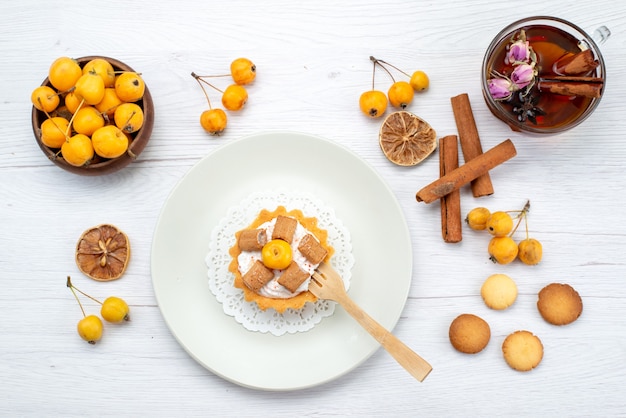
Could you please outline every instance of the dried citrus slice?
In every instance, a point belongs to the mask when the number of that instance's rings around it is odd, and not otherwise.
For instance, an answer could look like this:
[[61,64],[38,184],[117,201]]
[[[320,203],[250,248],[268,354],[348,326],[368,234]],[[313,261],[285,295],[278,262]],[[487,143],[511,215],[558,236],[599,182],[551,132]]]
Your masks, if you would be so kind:
[[392,162],[401,166],[412,166],[417,164],[422,161],[434,151],[437,147],[436,134],[435,130],[425,121],[412,113],[405,111],[399,111],[389,114],[383,122],[379,134],[379,139],[381,148],[386,157]]
[[94,280],[103,281],[110,281],[120,278],[126,269],[130,258],[130,244],[127,235],[113,225],[103,224],[91,228],[85,231],[81,236],[77,244],[76,253],[76,262],[80,270],[86,275]]

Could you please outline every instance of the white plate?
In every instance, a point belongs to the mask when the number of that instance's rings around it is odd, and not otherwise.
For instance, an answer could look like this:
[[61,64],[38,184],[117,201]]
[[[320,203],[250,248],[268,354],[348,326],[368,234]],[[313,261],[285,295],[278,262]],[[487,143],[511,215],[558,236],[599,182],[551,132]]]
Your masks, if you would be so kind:
[[230,207],[239,203],[250,193],[270,187],[308,191],[335,209],[336,215],[351,233],[355,263],[349,295],[374,318],[390,330],[396,325],[407,299],[412,273],[412,254],[407,225],[401,209],[393,194],[376,172],[351,152],[327,139],[291,132],[276,132],[249,136],[220,147],[195,165],[175,187],[162,209],[153,238],[151,264],[153,286],[159,307],[169,328],[182,347],[199,363],[217,375],[242,386],[268,390],[290,390],[310,387],[330,381],[352,370],[372,355],[379,347],[378,343],[338,306],[333,316],[324,319],[310,331],[280,336],[248,331],[231,317],[224,314],[222,307],[209,289],[205,262],[211,232]]

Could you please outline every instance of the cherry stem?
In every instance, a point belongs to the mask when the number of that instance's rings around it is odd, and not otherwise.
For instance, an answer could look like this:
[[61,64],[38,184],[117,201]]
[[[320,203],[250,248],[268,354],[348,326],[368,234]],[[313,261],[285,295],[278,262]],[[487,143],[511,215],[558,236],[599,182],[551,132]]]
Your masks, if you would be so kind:
[[71,93],[76,90],[74,89],[77,87],[73,86],[67,90],[63,92],[60,92],[57,94],[61,95],[65,95],[69,93]]
[[[52,122],[56,129],[60,132],[66,137],[67,137],[67,131],[63,131],[56,123],[52,118],[52,116],[46,110],[42,109],[42,110],[47,117],[48,119],[52,120]],[[41,99],[38,97],[37,99],[40,104],[41,104]]]
[[[104,304],[102,302],[89,295],[77,288],[71,283],[70,276],[68,276],[67,286],[74,292],[74,289],[83,295],[100,304],[100,305]],[[81,308],[82,310],[82,306],[81,304]]]
[[80,308],[82,312],[84,317],[86,316],[85,312],[81,303],[77,295],[71,282],[70,276],[67,276],[67,281],[66,286],[69,287],[78,303]]
[[212,84],[201,78],[198,78],[199,81],[204,83],[208,85],[214,89],[221,93],[224,91],[218,88]]
[[[53,119],[52,122],[56,129],[60,132],[66,137],[67,135],[67,131],[62,130],[60,126],[58,126],[56,122]],[[51,119],[50,116],[49,118]]]
[[371,56],[370,57],[370,61],[371,59],[374,63],[374,66],[379,65],[385,70],[395,84],[395,79],[389,70],[383,64],[389,65],[392,67],[398,69],[382,60],[376,59],[375,57]]
[[377,60],[381,63],[389,66],[393,68],[399,72],[410,78],[410,75],[404,71],[397,67],[387,62],[382,60]]
[[522,219],[522,217],[525,221],[526,229],[526,235],[528,239],[528,229],[527,218],[527,214],[530,208],[530,204],[529,200],[528,200],[521,211],[520,210],[518,216],[517,214],[518,221],[514,228],[508,236],[512,236],[516,231],[521,223]]
[[84,98],[83,98],[77,107],[70,120],[68,124],[68,126],[65,133],[66,140],[69,140],[69,131],[74,119],[76,115],[83,105],[84,103]]
[[196,73],[192,73],[192,76],[202,79],[205,78],[212,78],[227,77],[231,75],[229,74],[211,75],[193,75]]
[[223,93],[223,91],[207,81],[203,79],[203,76],[199,76],[193,72],[190,74],[199,82],[201,82],[207,84],[207,85],[221,93]]
[[530,238],[529,237],[528,226],[527,217],[526,215],[524,216],[525,220],[525,225],[526,239]]
[[127,130],[131,130],[132,132],[132,127],[130,123],[131,119],[133,118],[136,113],[136,111],[133,111],[128,118],[124,125],[122,130],[124,131]]
[[207,84],[213,88],[219,91],[221,91],[215,87],[202,79],[202,76],[199,76],[193,72],[191,74],[196,80],[200,86],[205,96],[209,106],[209,109],[212,109],[212,107],[210,99],[206,90],[202,84],[201,82],[203,82]]
[[41,97],[38,96],[37,99],[37,101],[40,105],[41,109],[48,117],[49,119],[50,117],[49,113],[45,110],[42,102]]

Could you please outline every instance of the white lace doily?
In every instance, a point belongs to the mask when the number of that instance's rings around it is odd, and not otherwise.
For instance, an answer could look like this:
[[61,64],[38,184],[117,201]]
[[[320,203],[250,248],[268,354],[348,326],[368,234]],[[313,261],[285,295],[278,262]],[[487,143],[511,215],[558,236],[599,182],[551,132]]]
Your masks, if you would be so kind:
[[223,307],[225,313],[231,316],[248,330],[279,335],[306,331],[311,329],[325,317],[332,316],[336,303],[325,300],[319,300],[314,303],[307,302],[301,310],[288,309],[282,314],[273,309],[261,310],[256,303],[245,301],[242,290],[234,287],[234,276],[228,269],[231,258],[228,251],[235,243],[235,233],[247,227],[258,215],[263,208],[273,212],[278,206],[283,206],[288,210],[300,209],[305,217],[315,217],[318,221],[318,227],[328,232],[328,243],[335,249],[331,259],[331,264],[341,275],[348,290],[354,260],[349,232],[335,215],[334,210],[310,195],[283,191],[266,191],[253,194],[238,205],[229,209],[227,214],[212,231],[209,250],[205,260],[208,267],[209,288]]

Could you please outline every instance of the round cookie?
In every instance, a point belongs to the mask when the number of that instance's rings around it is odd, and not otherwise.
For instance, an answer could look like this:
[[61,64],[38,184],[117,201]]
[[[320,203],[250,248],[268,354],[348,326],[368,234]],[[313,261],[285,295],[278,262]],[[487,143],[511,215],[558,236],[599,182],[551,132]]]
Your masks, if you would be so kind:
[[507,308],[515,302],[518,292],[515,282],[508,276],[504,274],[493,274],[486,279],[481,288],[481,295],[485,303],[489,308],[497,310],[502,310]]
[[538,295],[537,307],[542,317],[551,324],[556,325],[566,325],[572,323],[581,315],[583,307],[581,298],[577,291],[567,284],[551,283],[543,288]]
[[452,345],[455,349],[463,353],[474,354],[483,350],[489,342],[491,334],[489,324],[478,316],[471,314],[461,314],[452,321],[449,330],[449,338]]
[[529,371],[536,367],[541,361],[543,357],[543,346],[539,338],[528,331],[522,330],[513,333],[507,336],[502,345],[502,350],[505,361],[513,369],[519,371]]

